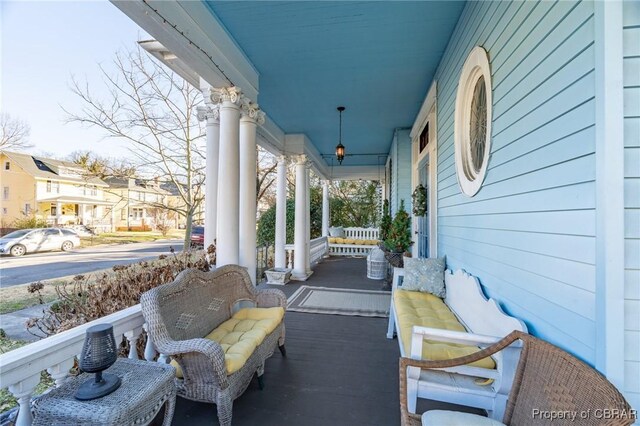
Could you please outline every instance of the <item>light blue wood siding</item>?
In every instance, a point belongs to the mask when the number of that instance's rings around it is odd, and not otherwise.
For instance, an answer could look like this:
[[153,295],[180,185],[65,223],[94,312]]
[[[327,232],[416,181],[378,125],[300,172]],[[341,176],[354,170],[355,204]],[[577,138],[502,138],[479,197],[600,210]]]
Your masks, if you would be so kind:
[[[468,2],[436,73],[438,88],[438,255],[446,255],[449,268],[461,268],[479,277],[487,295],[496,298],[507,312],[524,320],[532,333],[566,349],[593,365],[595,356],[595,114],[594,4],[588,1],[532,2]],[[456,177],[454,159],[454,107],[460,71],[469,52],[478,44],[488,51],[491,67],[493,95],[493,118],[491,157],[484,185],[474,198],[461,194]]]
[[400,201],[404,200],[405,206],[405,210],[409,212],[411,204],[411,141],[409,135],[410,131],[406,129],[400,129],[395,132],[394,139],[389,154],[392,160],[392,186],[390,194],[390,209],[392,216],[397,212],[400,205]]
[[625,395],[634,408],[640,408],[640,2],[624,2],[623,54],[624,116],[625,160],[624,168],[625,182],[625,376]]

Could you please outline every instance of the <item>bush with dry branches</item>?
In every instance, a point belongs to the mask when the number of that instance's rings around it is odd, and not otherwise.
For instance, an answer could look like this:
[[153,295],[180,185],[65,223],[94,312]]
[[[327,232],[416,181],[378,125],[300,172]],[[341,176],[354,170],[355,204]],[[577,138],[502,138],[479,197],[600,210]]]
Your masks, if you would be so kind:
[[[29,319],[27,323],[28,330],[35,335],[42,334],[49,336],[111,314],[139,303],[142,294],[152,288],[173,281],[180,272],[186,269],[194,268],[208,272],[216,261],[215,248],[212,244],[206,251],[176,253],[172,248],[169,256],[161,255],[157,261],[151,262],[144,261],[136,264],[114,266],[112,273],[104,272],[96,276],[86,275],[77,275],[72,280],[55,288],[59,300],[43,311],[42,316]],[[28,291],[38,294],[43,286],[32,285]]]

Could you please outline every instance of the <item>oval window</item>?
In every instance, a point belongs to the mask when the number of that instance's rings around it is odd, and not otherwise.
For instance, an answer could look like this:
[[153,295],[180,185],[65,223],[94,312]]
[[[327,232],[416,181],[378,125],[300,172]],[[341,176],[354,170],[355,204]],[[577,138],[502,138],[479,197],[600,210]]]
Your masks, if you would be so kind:
[[491,131],[491,78],[488,57],[486,51],[481,47],[477,47],[472,50],[463,67],[460,78],[456,100],[455,119],[455,158],[458,181],[462,192],[468,196],[473,196],[479,191],[486,174],[490,151]]

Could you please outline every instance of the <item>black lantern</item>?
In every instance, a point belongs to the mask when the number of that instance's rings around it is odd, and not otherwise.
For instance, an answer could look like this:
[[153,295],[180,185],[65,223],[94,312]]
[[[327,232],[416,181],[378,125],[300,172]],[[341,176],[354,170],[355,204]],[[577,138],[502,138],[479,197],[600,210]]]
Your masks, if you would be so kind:
[[335,153],[339,164],[341,164],[345,156],[345,148],[343,144],[342,143],[342,137],[341,139],[342,131],[342,113],[345,109],[345,107],[344,106],[340,106],[336,108],[339,112],[340,119],[339,124],[339,142],[337,146],[336,147],[336,151]]
[[75,395],[76,399],[81,400],[91,400],[105,396],[113,392],[120,386],[121,382],[120,378],[116,375],[102,372],[115,363],[118,353],[113,331],[113,326],[110,324],[99,324],[89,328],[86,333],[85,340],[79,362],[79,366],[82,371],[88,373],[95,373],[95,379],[91,379],[84,382],[78,389]]

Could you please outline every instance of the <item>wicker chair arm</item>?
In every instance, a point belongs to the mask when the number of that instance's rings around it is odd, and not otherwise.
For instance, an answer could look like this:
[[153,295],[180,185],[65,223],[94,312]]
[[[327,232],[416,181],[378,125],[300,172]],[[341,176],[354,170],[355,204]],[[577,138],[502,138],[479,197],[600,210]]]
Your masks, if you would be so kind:
[[401,414],[401,422],[402,426],[419,426],[422,424],[421,419],[421,415],[410,413],[407,408],[407,366],[416,367],[428,369],[454,367],[455,366],[464,365],[490,356],[504,349],[525,334],[518,331],[514,331],[496,343],[470,355],[448,360],[418,360],[409,358],[401,357],[399,361],[400,402]]
[[480,360],[490,356],[504,349],[520,338],[524,333],[517,331],[513,331],[502,339],[490,346],[466,356],[444,360],[419,360],[401,357],[400,360],[400,369],[405,371],[407,366],[418,367],[424,369],[429,369],[446,368],[469,364]]
[[223,349],[217,342],[203,338],[192,339],[179,341],[171,340],[167,340],[156,345],[158,351],[165,355],[179,358],[183,355],[196,353],[205,357],[210,363],[210,369],[216,380],[220,384],[222,388],[226,388],[227,384],[227,375],[225,361],[225,354]]
[[285,295],[281,290],[277,289],[263,289],[257,291],[257,306],[261,308],[276,307],[282,307],[286,308],[287,304],[287,299]]
[[175,341],[177,340],[166,340],[163,342],[156,342],[156,346],[159,352],[165,355],[177,355],[189,352],[199,352],[211,358],[220,357],[224,358],[224,352],[221,347],[217,342],[203,338],[196,338],[194,339]]

